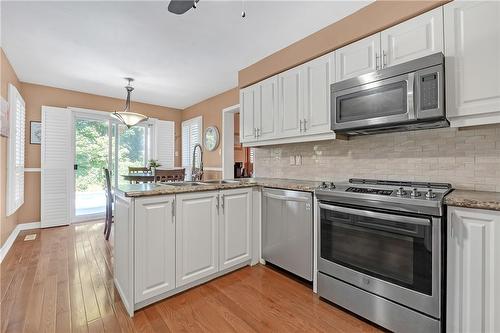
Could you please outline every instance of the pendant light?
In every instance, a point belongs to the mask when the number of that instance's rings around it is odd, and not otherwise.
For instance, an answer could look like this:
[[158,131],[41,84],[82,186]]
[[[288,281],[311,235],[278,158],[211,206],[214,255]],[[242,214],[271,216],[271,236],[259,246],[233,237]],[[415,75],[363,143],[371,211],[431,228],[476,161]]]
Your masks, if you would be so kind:
[[127,96],[125,108],[124,110],[119,112],[117,111],[111,114],[112,117],[118,120],[129,128],[149,119],[148,117],[138,113],[131,112],[130,109],[131,108],[130,104],[131,104],[130,98],[131,92],[135,89],[131,86],[131,82],[135,80],[132,78],[124,78],[129,82],[125,88],[127,92]]

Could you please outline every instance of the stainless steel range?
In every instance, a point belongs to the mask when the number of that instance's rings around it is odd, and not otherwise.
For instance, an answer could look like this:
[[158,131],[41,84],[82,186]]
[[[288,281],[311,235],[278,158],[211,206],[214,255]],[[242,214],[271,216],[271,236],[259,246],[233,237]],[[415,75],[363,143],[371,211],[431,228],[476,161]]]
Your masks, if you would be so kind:
[[325,183],[315,191],[319,201],[318,212],[320,219],[318,231],[318,291],[319,295],[390,330],[398,332],[440,332],[442,328],[442,303],[444,255],[445,216],[443,198],[452,189],[449,184],[435,183],[387,181],[360,179],[350,179],[348,183],[335,184]]

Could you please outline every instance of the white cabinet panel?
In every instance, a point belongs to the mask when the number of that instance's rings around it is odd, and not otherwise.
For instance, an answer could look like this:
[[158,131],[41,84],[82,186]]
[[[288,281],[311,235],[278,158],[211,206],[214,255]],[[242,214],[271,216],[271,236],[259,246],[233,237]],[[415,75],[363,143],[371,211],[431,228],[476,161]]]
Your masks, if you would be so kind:
[[381,32],[382,50],[382,62],[384,67],[395,65],[443,51],[443,7],[439,7]]
[[335,51],[336,77],[336,81],[340,81],[377,70],[380,58],[380,34],[377,34],[370,36],[341,48]]
[[448,215],[448,226],[447,301],[447,332],[500,332],[500,326],[500,212],[450,207]]
[[114,237],[113,246],[113,270],[114,282],[123,303],[129,315],[132,316],[134,312],[134,223],[134,199],[115,195],[115,209],[113,237]]
[[330,67],[333,62],[334,55],[332,53],[309,62],[303,65],[304,75],[304,95],[305,97],[303,130],[305,134],[312,134],[329,132],[331,127],[330,120],[330,75],[331,71]]
[[278,99],[278,77],[275,76],[258,83],[260,90],[260,110],[259,118],[260,120],[257,126],[257,135],[259,140],[266,139],[273,139],[277,137]]
[[303,101],[301,76],[302,76],[302,67],[296,67],[278,75],[279,81],[279,131],[281,137],[297,136],[301,134],[302,123],[303,119]]
[[243,142],[256,141],[256,131],[257,125],[260,121],[260,90],[257,84],[249,87],[245,88],[240,91],[240,141]]
[[451,126],[464,126],[500,122],[500,1],[454,1],[444,6],[446,73],[447,116],[451,119]]
[[142,198],[136,199],[135,214],[135,259],[136,266],[135,273],[135,303],[140,302],[168,291],[175,287],[175,223],[173,214],[174,204],[174,195],[169,196],[159,196]]
[[219,236],[220,248],[220,271],[251,259],[251,243],[252,207],[252,188],[244,188],[242,189],[227,190],[221,191],[220,201],[221,205],[220,216]]
[[217,204],[218,192],[195,192],[197,193],[180,194],[176,196],[176,288],[217,272],[218,268],[219,245],[218,242],[218,211]]

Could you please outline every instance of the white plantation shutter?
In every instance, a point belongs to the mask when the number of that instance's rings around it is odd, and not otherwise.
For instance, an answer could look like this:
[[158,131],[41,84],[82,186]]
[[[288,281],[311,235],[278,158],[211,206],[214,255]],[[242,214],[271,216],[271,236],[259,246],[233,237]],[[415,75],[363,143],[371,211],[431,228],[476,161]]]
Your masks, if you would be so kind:
[[72,113],[69,109],[42,106],[42,135],[41,158],[41,227],[48,227],[70,224],[70,194],[69,190],[73,165],[72,158]]
[[7,179],[7,196],[6,200],[7,210],[7,215],[13,214],[24,202],[24,168],[25,146],[25,103],[18,91],[12,84],[9,84],[9,89],[10,123],[8,152]]
[[155,141],[156,151],[156,158],[161,166],[159,168],[173,168],[174,166],[175,135],[175,129],[174,122],[170,121],[165,121],[157,120],[155,123],[156,143]]
[[192,153],[195,145],[199,143],[201,144],[202,122],[202,118],[200,115],[199,117],[193,118],[186,121],[182,122],[182,165],[186,170],[186,174],[189,180],[192,160]]

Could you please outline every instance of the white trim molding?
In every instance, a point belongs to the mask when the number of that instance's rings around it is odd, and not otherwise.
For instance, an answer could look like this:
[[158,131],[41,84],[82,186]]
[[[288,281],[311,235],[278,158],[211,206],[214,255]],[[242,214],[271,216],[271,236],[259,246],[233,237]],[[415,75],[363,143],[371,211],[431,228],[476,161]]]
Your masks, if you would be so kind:
[[20,232],[24,230],[37,229],[41,228],[40,227],[40,222],[30,222],[32,223],[27,223],[17,224],[16,226],[0,249],[0,263],[2,262],[5,257],[12,246],[14,242],[17,238]]
[[222,165],[221,169],[222,173],[222,178],[226,179],[230,179],[234,178],[234,136],[235,132],[234,123],[234,115],[240,112],[240,106],[241,105],[237,104],[226,108],[222,110],[222,136],[221,140],[222,146]]
[[222,167],[204,167],[203,169],[206,171],[217,171],[222,172],[223,168],[222,170]]
[[41,172],[41,168],[24,168],[24,172]]

